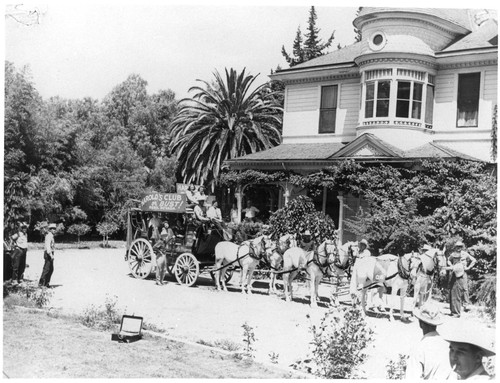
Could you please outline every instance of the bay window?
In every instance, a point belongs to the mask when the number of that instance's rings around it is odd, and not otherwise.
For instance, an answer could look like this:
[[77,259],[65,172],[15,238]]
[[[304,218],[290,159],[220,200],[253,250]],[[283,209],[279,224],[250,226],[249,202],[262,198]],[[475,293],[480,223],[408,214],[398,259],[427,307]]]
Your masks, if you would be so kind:
[[434,97],[434,77],[431,73],[402,68],[385,68],[366,71],[364,75],[364,91],[363,104],[364,124],[369,125],[381,123],[380,118],[384,118],[384,124],[407,125],[419,127],[432,128],[432,120]]

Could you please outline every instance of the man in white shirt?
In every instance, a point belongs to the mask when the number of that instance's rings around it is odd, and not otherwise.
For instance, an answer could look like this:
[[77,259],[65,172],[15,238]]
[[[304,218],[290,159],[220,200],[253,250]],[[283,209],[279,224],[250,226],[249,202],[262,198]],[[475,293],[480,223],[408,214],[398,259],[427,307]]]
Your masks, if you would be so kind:
[[436,331],[437,326],[443,323],[441,314],[438,308],[435,304],[429,302],[414,311],[414,316],[418,318],[420,327],[423,333],[423,337],[419,343],[412,351],[408,360],[406,372],[406,379],[422,379],[426,380],[447,379],[451,372],[451,367],[449,363],[448,353],[449,345]]
[[212,204],[207,210],[207,214],[206,212],[207,218],[217,221],[219,223],[223,222],[222,221],[222,216],[220,208],[218,208],[218,203],[215,199],[212,203]]
[[50,287],[50,280],[54,270],[54,256],[55,244],[54,235],[57,225],[54,223],[49,224],[45,239],[44,258],[45,262],[43,267],[42,274],[39,281],[39,286],[46,287]]
[[18,232],[12,236],[14,246],[12,254],[12,266],[13,270],[12,275],[12,279],[14,284],[22,282],[23,278],[24,271],[26,267],[26,261],[28,242],[27,231],[28,225],[24,222],[20,224]]
[[260,210],[253,206],[250,200],[247,201],[247,206],[244,210],[245,214],[245,220],[248,222],[254,222],[257,214],[261,211]]

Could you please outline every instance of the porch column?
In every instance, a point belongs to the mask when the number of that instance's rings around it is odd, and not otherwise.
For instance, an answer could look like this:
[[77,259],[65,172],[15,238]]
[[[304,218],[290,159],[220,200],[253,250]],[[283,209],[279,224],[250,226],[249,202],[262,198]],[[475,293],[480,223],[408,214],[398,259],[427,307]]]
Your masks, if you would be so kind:
[[242,188],[239,184],[236,188],[235,196],[237,201],[237,206],[238,214],[237,223],[241,223],[242,209],[242,201],[243,195]]
[[339,192],[337,197],[339,201],[339,215],[338,240],[341,245],[343,242],[343,227],[344,207],[344,197],[342,192]]
[[288,184],[289,183],[285,183],[284,188],[284,193],[285,203],[285,207],[288,204],[291,194],[293,186]]

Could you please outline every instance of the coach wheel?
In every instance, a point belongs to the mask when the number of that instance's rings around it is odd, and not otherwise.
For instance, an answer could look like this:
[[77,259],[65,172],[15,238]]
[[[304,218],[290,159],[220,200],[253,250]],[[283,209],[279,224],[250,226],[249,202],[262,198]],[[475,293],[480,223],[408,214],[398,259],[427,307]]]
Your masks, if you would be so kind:
[[131,272],[134,277],[140,279],[144,279],[148,277],[151,273],[152,269],[152,265],[153,249],[151,245],[147,240],[143,238],[139,238],[132,243],[130,248],[128,252],[128,259],[129,267]]
[[196,258],[192,254],[188,253],[183,253],[177,257],[174,267],[174,272],[177,282],[181,284],[189,287],[193,285],[196,281],[199,274],[199,264]]

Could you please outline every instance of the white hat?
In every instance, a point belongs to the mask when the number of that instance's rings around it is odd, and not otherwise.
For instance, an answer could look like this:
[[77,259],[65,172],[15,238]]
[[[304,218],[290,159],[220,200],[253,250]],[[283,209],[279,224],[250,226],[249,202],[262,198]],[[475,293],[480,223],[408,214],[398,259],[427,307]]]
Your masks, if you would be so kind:
[[442,316],[437,306],[431,303],[427,303],[420,308],[416,308],[413,312],[414,316],[426,323],[436,326],[443,323]]
[[462,241],[458,241],[455,245],[455,247],[460,247],[460,246],[464,247],[464,243]]
[[311,234],[312,233],[308,230],[306,230],[303,235],[306,236],[308,235],[309,237]]
[[465,320],[453,320],[441,326],[439,333],[442,337],[444,339],[449,342],[464,343],[470,344],[480,348],[483,352],[485,357],[495,355],[495,330],[475,321]]
[[368,247],[368,243],[366,239],[362,239],[359,243],[359,244],[363,244],[367,247]]
[[58,226],[54,223],[52,223],[48,225],[48,229],[50,230],[51,229],[56,229],[57,227]]

